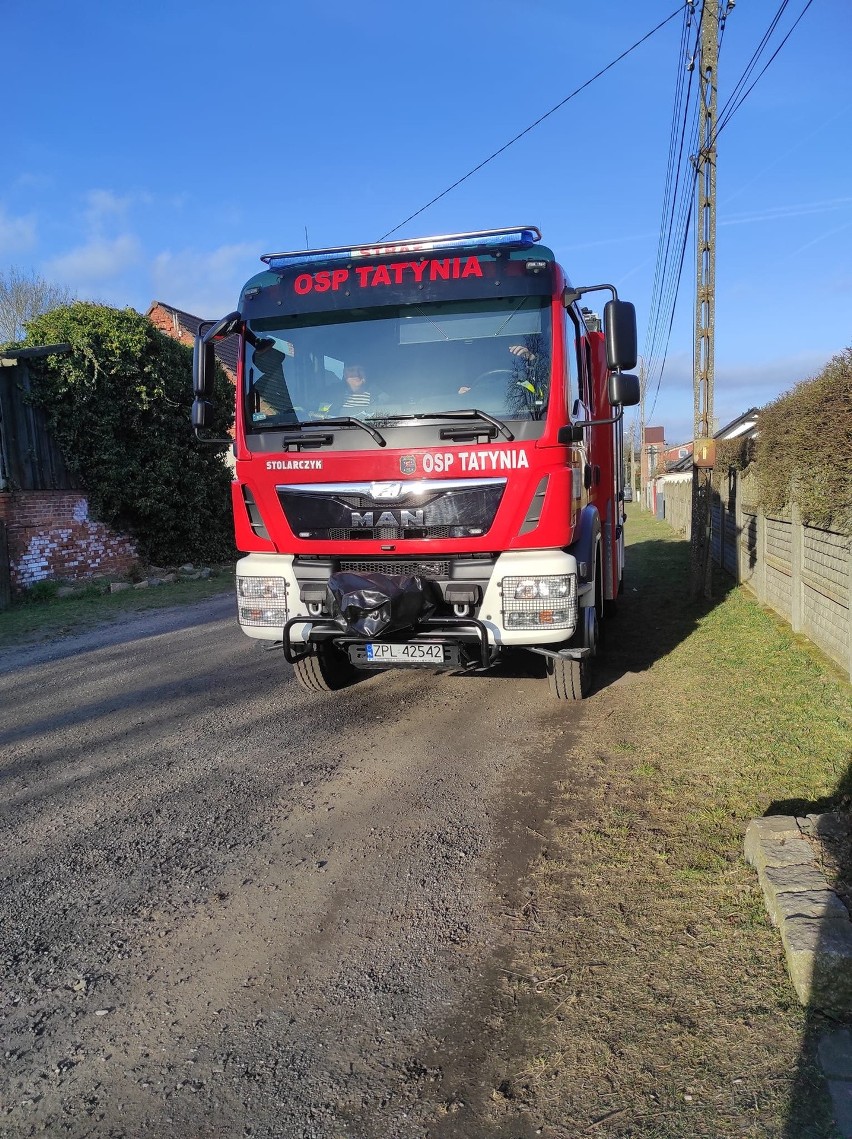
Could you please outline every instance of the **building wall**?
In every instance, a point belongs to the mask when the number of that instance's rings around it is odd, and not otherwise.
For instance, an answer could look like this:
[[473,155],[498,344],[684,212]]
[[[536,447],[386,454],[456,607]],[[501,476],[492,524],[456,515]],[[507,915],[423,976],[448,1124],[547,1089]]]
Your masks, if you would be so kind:
[[194,336],[191,331],[181,325],[173,312],[156,303],[148,312],[148,319],[161,331],[189,347],[194,345]]
[[5,530],[9,576],[12,592],[19,592],[41,580],[52,579],[79,581],[94,577],[126,574],[138,561],[137,549],[132,539],[117,533],[104,524],[90,519],[87,497],[81,491],[9,491],[0,493],[0,520]]

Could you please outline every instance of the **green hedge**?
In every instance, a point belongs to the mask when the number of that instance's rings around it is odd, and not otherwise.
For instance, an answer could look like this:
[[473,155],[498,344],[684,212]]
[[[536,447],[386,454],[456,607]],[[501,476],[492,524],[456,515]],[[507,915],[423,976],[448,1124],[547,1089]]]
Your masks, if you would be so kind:
[[[156,329],[147,318],[132,310],[78,302],[43,315],[28,323],[25,346],[69,342],[71,352],[32,361],[33,401],[43,407],[66,463],[78,474],[89,496],[92,515],[136,539],[142,558],[162,565],[201,560],[222,561],[235,557],[229,486],[232,477],[223,459],[227,448],[199,444],[190,425],[192,398],[192,351]],[[233,387],[222,369],[217,369],[215,404],[219,419],[212,427],[216,435],[224,435],[232,424]]]
[[761,507],[768,512],[785,512],[796,501],[805,524],[852,534],[852,348],[848,348],[831,360],[817,377],[802,382],[759,411],[757,439],[724,441],[718,444],[714,482],[722,494],[729,467],[743,470],[749,467],[755,480]]

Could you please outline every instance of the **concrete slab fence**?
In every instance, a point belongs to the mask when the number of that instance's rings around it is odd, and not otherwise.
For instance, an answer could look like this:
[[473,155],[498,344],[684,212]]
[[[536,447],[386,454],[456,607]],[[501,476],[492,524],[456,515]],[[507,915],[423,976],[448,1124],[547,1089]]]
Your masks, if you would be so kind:
[[[756,503],[754,480],[747,474],[731,470],[725,495],[713,499],[711,526],[711,551],[713,560],[738,581],[751,587],[760,602],[775,611],[790,624],[793,630],[813,642],[852,679],[852,536],[803,524],[796,502],[787,511],[767,514]],[[662,476],[665,496],[665,518],[679,533],[690,534],[692,478]]]

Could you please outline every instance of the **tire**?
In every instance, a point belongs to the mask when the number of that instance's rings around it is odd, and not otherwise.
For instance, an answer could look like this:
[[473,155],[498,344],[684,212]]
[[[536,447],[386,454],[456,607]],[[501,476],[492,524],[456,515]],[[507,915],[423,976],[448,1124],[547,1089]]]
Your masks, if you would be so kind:
[[589,691],[591,682],[591,671],[590,658],[574,659],[562,657],[558,658],[546,657],[546,670],[551,694],[558,700],[576,701],[583,700]]
[[311,647],[310,654],[297,661],[293,666],[295,677],[300,686],[306,691],[327,693],[340,690],[354,683],[357,671],[343,652],[334,646],[326,643]]

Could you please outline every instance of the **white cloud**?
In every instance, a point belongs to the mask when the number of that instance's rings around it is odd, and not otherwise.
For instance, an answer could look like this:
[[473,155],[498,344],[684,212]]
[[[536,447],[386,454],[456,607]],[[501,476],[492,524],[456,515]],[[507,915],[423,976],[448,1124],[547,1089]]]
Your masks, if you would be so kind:
[[26,215],[15,217],[8,215],[4,208],[0,205],[0,256],[14,255],[32,250],[36,244],[36,215]]
[[121,197],[108,190],[95,189],[90,191],[85,195],[86,205],[85,216],[88,224],[94,229],[98,228],[105,219],[124,218],[133,201],[131,196]]
[[753,211],[736,215],[731,214],[724,217],[718,223],[721,227],[769,221],[774,222],[779,220],[835,211],[839,209],[848,209],[852,201],[852,196],[799,204],[791,204],[771,207],[757,212]]
[[159,300],[196,316],[209,317],[222,315],[235,307],[242,286],[247,278],[264,267],[259,264],[257,251],[260,246],[254,242],[222,246],[207,253],[187,250],[176,253],[165,251],[156,256],[151,267],[151,276],[154,292],[151,300]]
[[[713,409],[717,430],[753,407],[761,408],[787,392],[800,382],[811,379],[820,373],[829,359],[824,354],[805,353],[780,359],[737,365],[716,364],[714,381]],[[654,410],[651,414],[654,392],[648,391],[646,419],[648,423],[665,426],[668,443],[685,442],[693,437],[693,422],[692,365],[682,353],[668,362]]]
[[22,171],[16,175],[9,185],[15,191],[22,192],[40,192],[51,187],[54,182],[52,176],[44,173],[34,173],[30,171]]
[[65,282],[72,288],[89,287],[116,277],[140,261],[140,248],[138,239],[133,234],[124,234],[109,240],[98,237],[46,263],[45,269],[48,277]]

